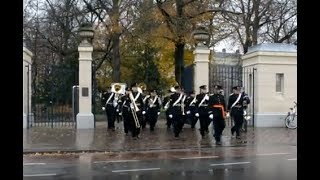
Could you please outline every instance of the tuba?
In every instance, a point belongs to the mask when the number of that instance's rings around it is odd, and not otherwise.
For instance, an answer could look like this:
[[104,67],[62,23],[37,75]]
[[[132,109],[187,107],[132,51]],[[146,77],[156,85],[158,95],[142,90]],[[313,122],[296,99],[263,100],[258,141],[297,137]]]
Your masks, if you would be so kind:
[[113,102],[113,106],[116,107],[117,107],[119,99],[121,99],[118,97],[125,94],[126,84],[124,83],[112,83],[111,86],[111,92],[115,93],[115,96]]

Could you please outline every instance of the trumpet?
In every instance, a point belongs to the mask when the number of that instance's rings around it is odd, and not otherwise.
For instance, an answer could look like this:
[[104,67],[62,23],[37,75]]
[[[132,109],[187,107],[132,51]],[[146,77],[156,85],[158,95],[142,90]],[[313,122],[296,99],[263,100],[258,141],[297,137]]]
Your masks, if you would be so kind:
[[134,99],[132,92],[130,92],[129,95],[129,97],[131,101],[130,107],[135,123],[136,128],[140,128],[140,125],[139,120],[137,116],[137,113],[136,112],[140,110],[137,106]]

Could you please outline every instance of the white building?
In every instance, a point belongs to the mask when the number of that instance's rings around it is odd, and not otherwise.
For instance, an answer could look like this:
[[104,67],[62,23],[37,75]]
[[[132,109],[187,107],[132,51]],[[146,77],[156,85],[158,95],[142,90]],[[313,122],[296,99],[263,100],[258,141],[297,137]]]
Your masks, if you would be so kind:
[[[292,107],[294,101],[297,101],[297,50],[295,45],[275,43],[271,43],[269,44],[261,44],[251,47],[246,54],[242,56],[243,68],[255,68],[254,78],[244,80],[249,82],[254,90],[254,105],[255,127],[284,127],[284,120],[290,107]],[[247,76],[244,78],[253,77],[251,76]]]

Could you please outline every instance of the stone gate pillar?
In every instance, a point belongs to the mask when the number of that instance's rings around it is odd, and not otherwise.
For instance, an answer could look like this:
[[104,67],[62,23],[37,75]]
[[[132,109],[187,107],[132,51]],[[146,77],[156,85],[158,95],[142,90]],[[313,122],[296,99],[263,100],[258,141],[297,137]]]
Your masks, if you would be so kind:
[[92,27],[87,25],[83,25],[79,30],[79,34],[82,40],[78,48],[79,54],[79,108],[79,112],[77,115],[77,129],[89,129],[94,128],[94,116],[92,112],[92,97],[91,99],[92,93],[92,57],[93,47],[91,43],[92,38],[94,33]]
[[33,55],[31,51],[30,51],[25,47],[23,47],[23,128],[27,128],[28,126],[28,121],[30,121],[32,117],[30,116],[31,114],[31,72],[32,57]]
[[198,43],[194,52],[193,52],[195,56],[194,63],[194,88],[193,88],[196,94],[200,93],[199,92],[199,86],[203,85],[207,85],[208,89],[209,87],[209,59],[210,51],[208,47],[204,45],[204,41],[207,41],[209,37],[208,33],[203,29],[205,28],[198,28],[193,34],[194,38]]

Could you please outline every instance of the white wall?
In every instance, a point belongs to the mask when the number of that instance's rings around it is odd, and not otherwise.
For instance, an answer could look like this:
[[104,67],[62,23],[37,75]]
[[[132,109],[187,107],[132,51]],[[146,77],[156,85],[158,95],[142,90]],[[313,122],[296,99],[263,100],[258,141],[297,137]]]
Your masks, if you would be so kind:
[[[262,49],[247,54],[242,57],[243,61],[243,68],[256,68],[254,76],[254,100],[255,105],[254,109],[255,113],[255,126],[260,127],[284,127],[284,119],[286,115],[289,110],[289,108],[293,106],[293,101],[297,101],[297,65],[296,52],[272,51],[263,51],[263,47]],[[284,78],[283,93],[276,92],[276,73],[284,73]],[[275,48],[277,48],[277,44],[275,44]],[[281,44],[282,48],[284,46]]]

